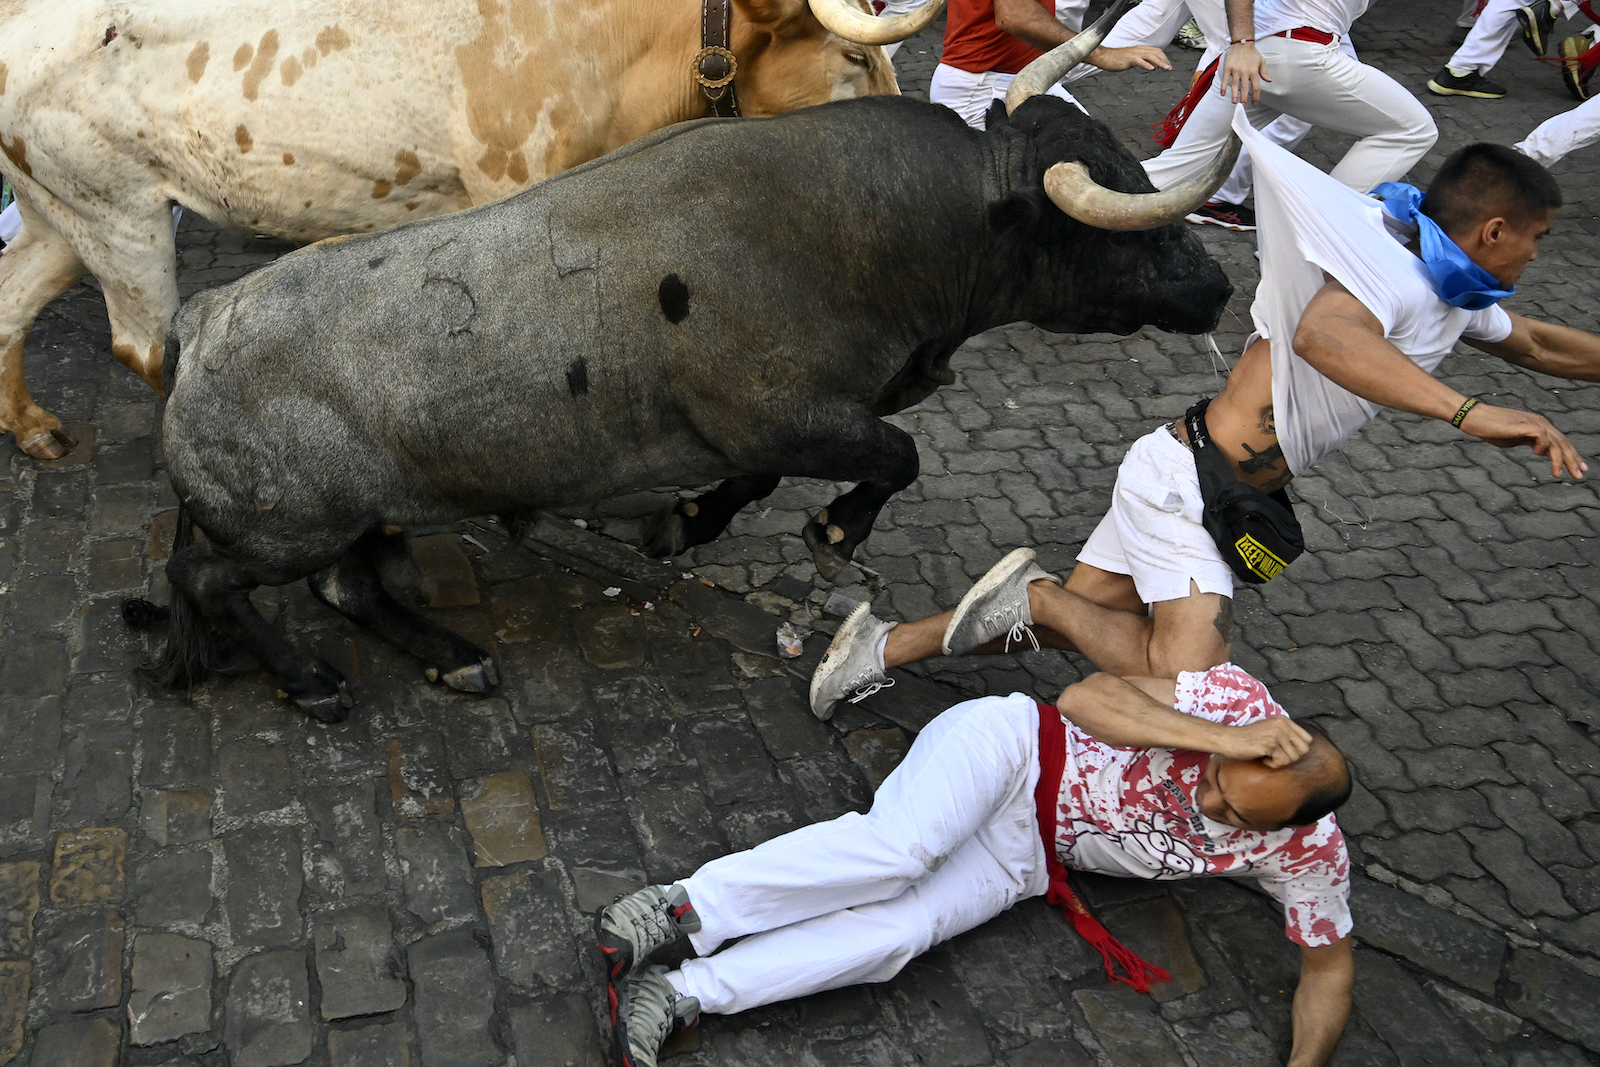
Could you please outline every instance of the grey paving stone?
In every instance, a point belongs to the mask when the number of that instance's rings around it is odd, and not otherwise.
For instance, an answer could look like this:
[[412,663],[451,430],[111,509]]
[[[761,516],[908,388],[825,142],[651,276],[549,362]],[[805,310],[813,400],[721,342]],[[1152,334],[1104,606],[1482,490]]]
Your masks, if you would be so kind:
[[329,1030],[327,1043],[330,1067],[411,1067],[414,1061],[403,1024],[390,1022],[344,1030]]
[[140,736],[141,760],[140,783],[143,787],[180,790],[209,788],[211,784],[211,749],[209,727],[203,715],[195,707],[173,703],[159,703],[143,710]]
[[1522,841],[1513,830],[1485,830],[1469,828],[1461,832],[1471,844],[1473,855],[1506,889],[1513,905],[1519,913],[1530,916],[1540,914],[1569,918],[1576,912],[1562,896],[1559,883],[1530,858]]
[[1593,1012],[1593,1005],[1600,1001],[1600,981],[1562,961],[1530,949],[1512,949],[1506,976],[1518,989],[1508,1003],[1513,1010],[1566,1039],[1578,1043],[1593,1052],[1600,1052],[1600,1018]]
[[231,832],[223,839],[229,874],[226,910],[234,938],[245,945],[276,946],[297,942],[304,935],[299,903],[303,892],[302,855],[297,831],[288,828],[254,827]]
[[138,865],[134,879],[135,904],[134,915],[139,924],[147,926],[204,925],[214,905],[212,886],[212,856],[210,852],[195,850],[153,857]]
[[1403,892],[1362,878],[1354,879],[1350,907],[1356,919],[1355,935],[1364,943],[1402,957],[1419,966],[1467,988],[1493,996],[1507,948],[1505,936]]
[[745,691],[745,700],[751,716],[768,750],[775,759],[785,760],[816,754],[829,748],[828,730],[810,712],[804,684],[793,678],[778,677],[754,681]]
[[211,837],[212,794],[206,791],[171,791],[146,789],[140,792],[140,824],[142,832],[158,847],[202,841]]
[[1097,1041],[1114,1067],[1178,1067],[1183,1061],[1157,1016],[1148,1012],[1133,991],[1120,989],[1080,990],[1073,993],[1073,999],[1085,1015]]
[[377,815],[374,782],[366,779],[352,783],[308,788],[301,798],[315,826],[315,834],[308,846],[311,886],[324,899],[339,900],[382,893],[386,883],[380,835],[382,831]]
[[122,1035],[117,1024],[106,1018],[85,1018],[53,1022],[41,1028],[34,1047],[32,1061],[35,1067],[116,1067]]
[[1266,1036],[1254,1026],[1247,1012],[1236,1012],[1204,1021],[1176,1023],[1174,1028],[1197,1062],[1236,1065],[1240,1067],[1268,1067],[1279,1062],[1277,1053]]
[[571,932],[567,927],[560,871],[547,868],[485,879],[481,888],[483,910],[488,919],[496,968],[501,979],[535,992],[548,988],[569,988],[582,981]]
[[1379,952],[1358,951],[1356,961],[1355,1001],[1363,1019],[1406,1064],[1470,1067],[1483,1061],[1455,1024],[1400,966]]
[[224,1038],[232,1067],[284,1067],[305,1062],[311,1055],[314,1037],[305,955],[300,949],[277,949],[247,957],[236,966],[231,977],[226,1002]]
[[33,973],[36,1005],[45,1012],[84,1012],[117,1007],[121,1002],[123,983],[122,961],[125,941],[125,924],[122,915],[110,910],[67,920],[47,935],[41,935]]
[[978,1015],[968,1000],[962,985],[951,971],[947,952],[935,950],[914,960],[902,971],[894,989],[895,1010],[903,1025],[903,1040],[908,1042],[918,1061],[936,1067],[975,1067],[992,1063],[993,1058]]
[[415,999],[414,1014],[424,1067],[493,1067],[504,1062],[504,1055],[489,1033],[489,1021],[494,1012],[494,984],[487,956],[468,931],[456,930],[423,938],[412,945],[408,953]]
[[323,1019],[332,1020],[395,1011],[405,1003],[407,996],[402,967],[397,956],[387,909],[379,904],[353,904],[317,914],[313,931],[316,969],[321,988],[320,1009]]
[[642,847],[646,870],[654,880],[666,881],[685,876],[727,851],[727,845],[720,839],[704,795],[696,784],[665,779],[638,782],[632,789],[628,804],[635,832]]
[[210,1029],[213,968],[212,947],[208,942],[172,934],[141,933],[134,940],[131,988],[127,1009],[131,1044],[141,1046],[158,1044]]
[[127,726],[112,725],[83,732],[69,739],[64,747],[60,793],[66,802],[62,820],[66,825],[93,824],[119,822],[125,817],[132,803],[133,733]]
[[288,752],[284,746],[275,742],[244,739],[223,744],[218,752],[223,809],[231,817],[236,818],[278,810],[289,805],[295,797],[298,776],[292,770]]
[[463,833],[454,825],[428,822],[399,828],[394,833],[407,909],[425,923],[470,921],[478,915],[475,885],[467,858],[468,850]]
[[591,1007],[581,995],[566,995],[544,999],[511,1008],[509,1014],[518,1062],[536,1063],[553,1067],[602,1067],[607,1061],[603,1054]]

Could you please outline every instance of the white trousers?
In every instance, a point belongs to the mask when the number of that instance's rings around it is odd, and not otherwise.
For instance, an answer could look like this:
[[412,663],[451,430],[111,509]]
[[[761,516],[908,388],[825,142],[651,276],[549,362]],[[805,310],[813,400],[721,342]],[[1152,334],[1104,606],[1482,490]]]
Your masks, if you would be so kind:
[[[893,16],[911,13],[927,5],[932,0],[884,0],[881,16]],[[891,61],[903,42],[895,42],[882,47]]]
[[[1508,45],[1520,29],[1516,14],[1517,8],[1524,6],[1525,0],[1488,0],[1462,44],[1447,62],[1447,66],[1463,72],[1470,70],[1486,75],[1501,59]],[[1560,0],[1565,17],[1572,18],[1578,13],[1577,5],[1569,0]]]
[[1545,166],[1549,167],[1571,152],[1588,146],[1600,139],[1600,96],[1596,96],[1564,113],[1553,117],[1536,128],[1514,148]]
[[[1045,893],[1048,881],[1032,795],[1039,776],[1037,707],[1030,697],[1016,694],[964,702],[938,716],[919,735],[902,764],[883,782],[867,815],[853,813],[780,836],[753,849],[711,861],[682,883],[704,925],[690,940],[701,955],[667,976],[677,991],[698,998],[703,1011],[724,1015],[845,985],[888,980],[927,948],[979,925],[1023,899]],[[745,938],[717,953],[719,946],[737,936]]]
[[[980,131],[985,130],[985,119],[991,105],[998,100],[1003,100],[1015,74],[995,72],[974,73],[941,63],[936,68],[930,84],[930,102],[950,107],[971,127]],[[1047,94],[1066,100],[1087,113],[1080,102],[1060,85],[1050,87]]]
[[[1125,47],[1147,45],[1163,48],[1170,44],[1184,24],[1192,18],[1197,22],[1208,43],[1208,49],[1201,61],[1201,70],[1215,57],[1217,44],[1228,42],[1228,32],[1222,0],[1144,0],[1122,16],[1104,40],[1103,47]],[[1063,80],[1067,85],[1099,73],[1100,68],[1085,63],[1073,68]]]
[[[1379,183],[1403,177],[1437,140],[1437,129],[1427,109],[1393,78],[1343,52],[1340,47],[1271,36],[1257,43],[1273,81],[1264,85],[1260,104],[1248,108],[1249,122],[1258,129],[1282,114],[1359,138],[1331,172],[1335,179],[1363,194]],[[1156,188],[1167,189],[1203,172],[1226,140],[1235,105],[1214,89],[1204,95],[1171,148],[1143,163]]]

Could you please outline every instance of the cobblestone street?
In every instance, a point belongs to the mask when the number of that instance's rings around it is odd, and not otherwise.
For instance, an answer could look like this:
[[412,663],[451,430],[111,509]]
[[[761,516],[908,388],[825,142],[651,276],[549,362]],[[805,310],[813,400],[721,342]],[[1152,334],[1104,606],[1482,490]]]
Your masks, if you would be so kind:
[[[261,608],[348,676],[358,703],[347,723],[325,727],[290,710],[257,671],[197,688],[188,700],[150,690],[134,673],[145,646],[120,621],[125,596],[162,600],[177,502],[159,467],[159,402],[112,358],[103,298],[86,281],[47,309],[27,343],[28,379],[80,443],[63,460],[35,462],[0,440],[0,1067],[594,1066],[610,1060],[592,911],[617,895],[810,822],[861,809],[927,720],[960,698],[1019,690],[1049,701],[1086,666],[1065,654],[955,659],[896,673],[898,684],[820,724],[806,708],[806,685],[848,598],[898,621],[947,609],[1006,551],[1027,544],[1061,574],[1108,505],[1117,464],[1131,441],[1217,388],[1221,372],[1204,339],[1145,331],[1128,338],[1059,336],[1016,324],[974,338],[955,357],[958,382],[890,420],[916,437],[923,469],[834,584],[820,578],[798,533],[835,487],[796,479],[736,518],[725,537],[666,563],[638,556],[641,520],[671,497],[651,492],[538,519],[518,544],[492,519],[411,532],[418,574],[396,576],[432,615],[495,653],[504,685],[483,699],[429,685],[412,660],[322,606],[302,584],[257,593]],[[1293,487],[1309,549],[1279,580],[1239,593],[1236,659],[1349,755],[1359,784],[1340,817],[1355,865],[1356,1011],[1333,1063],[1341,1066],[1562,1067],[1600,1062],[1600,466],[1586,483],[1556,482],[1527,450],[1502,452],[1437,422],[1388,412]],[[898,978],[729,1017],[711,1017],[673,1040],[677,1067],[924,1065],[928,1067],[1255,1067],[1284,1061],[1298,959],[1273,900],[1231,880],[1154,884],[1083,876],[1086,899],[1114,934],[1174,975],[1149,998],[1107,983],[1098,955],[1038,899],[918,958]],[[1493,76],[1512,92],[1501,102],[1433,97],[1422,88],[1460,39],[1455,0],[1378,4],[1354,29],[1359,52],[1420,95],[1438,120],[1441,138],[1412,179],[1422,185],[1449,152],[1472,139],[1512,142],[1571,103],[1554,68],[1533,62],[1516,40]],[[1554,167],[1568,199],[1509,309],[1596,331],[1600,148]],[[1592,462],[1600,453],[1600,386],[1540,378],[1463,348],[1442,373],[1456,388],[1547,415]],[[1073,89],[1141,157],[1156,150],[1147,131],[1186,89],[1197,54],[1171,48],[1172,73],[1101,75]],[[183,294],[236,279],[288,249],[188,217],[178,232]],[[1241,352],[1258,272],[1252,235],[1202,229],[1237,290],[1214,340],[1229,363]],[[925,99],[943,20],[896,58],[903,89]],[[773,631],[785,619],[816,630],[799,660],[779,660]],[[1299,151],[1330,167],[1346,141],[1317,130]]]

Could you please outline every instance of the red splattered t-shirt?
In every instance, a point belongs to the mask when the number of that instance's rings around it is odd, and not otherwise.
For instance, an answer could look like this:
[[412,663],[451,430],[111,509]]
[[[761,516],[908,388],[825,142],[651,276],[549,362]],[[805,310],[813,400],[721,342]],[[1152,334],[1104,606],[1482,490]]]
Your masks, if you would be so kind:
[[[1100,743],[1067,721],[1066,767],[1058,797],[1056,851],[1067,868],[1121,876],[1167,879],[1204,875],[1253,876],[1285,909],[1287,937],[1303,946],[1323,946],[1336,941],[1351,931],[1349,863],[1343,836],[1331,814],[1310,826],[1263,833],[1238,828],[1206,818],[1195,803],[1195,791],[1212,756],[1188,750],[1118,748]],[[1285,713],[1259,681],[1237,666],[1225,664],[1204,672],[1182,672],[1176,686],[1176,710],[1227,725],[1244,725]]]

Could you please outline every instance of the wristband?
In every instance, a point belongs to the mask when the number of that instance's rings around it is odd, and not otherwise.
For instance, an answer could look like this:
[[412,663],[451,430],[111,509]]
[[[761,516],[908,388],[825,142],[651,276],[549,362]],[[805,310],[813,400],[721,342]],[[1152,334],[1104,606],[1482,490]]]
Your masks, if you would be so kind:
[[1254,37],[1244,37],[1246,38],[1230,39],[1230,44],[1234,45],[1242,43],[1255,43],[1258,39]]
[[1455,414],[1451,421],[1453,427],[1459,428],[1470,411],[1481,402],[1479,397],[1475,396],[1470,396],[1464,402]]

